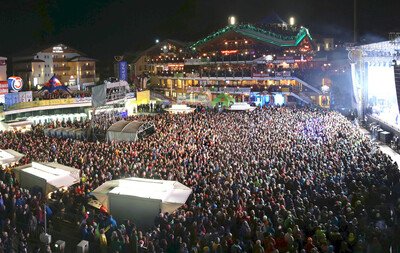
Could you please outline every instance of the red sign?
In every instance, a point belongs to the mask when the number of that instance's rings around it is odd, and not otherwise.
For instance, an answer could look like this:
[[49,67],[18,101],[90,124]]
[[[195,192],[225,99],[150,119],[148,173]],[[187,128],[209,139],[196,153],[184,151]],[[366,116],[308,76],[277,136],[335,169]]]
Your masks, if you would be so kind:
[[0,81],[0,95],[8,93],[8,82],[6,81]]

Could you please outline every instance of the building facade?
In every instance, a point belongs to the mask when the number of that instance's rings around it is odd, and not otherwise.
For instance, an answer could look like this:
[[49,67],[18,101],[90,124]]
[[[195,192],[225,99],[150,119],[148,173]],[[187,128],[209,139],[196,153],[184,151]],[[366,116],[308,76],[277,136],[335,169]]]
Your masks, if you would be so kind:
[[[307,28],[293,25],[281,24],[265,24],[261,25],[245,24],[231,24],[193,43],[178,43],[172,40],[168,40],[158,43],[144,52],[132,63],[137,77],[144,76],[150,79],[150,88],[166,96],[179,102],[199,102],[212,100],[222,93],[227,93],[233,96],[236,101],[244,101],[260,105],[264,105],[273,103],[280,104],[300,101],[304,103],[311,103],[320,101],[322,83],[309,83],[307,79],[308,71],[323,68],[325,63],[321,61],[314,61],[316,46]],[[138,86],[143,89],[145,84],[138,78]]]
[[96,60],[87,56],[75,49],[69,47],[63,44],[58,44],[36,51],[37,50],[32,50],[20,54],[20,55],[13,57],[13,74],[22,77],[25,89],[38,89],[54,75],[64,84],[69,86],[76,85],[80,86],[84,84],[94,83],[98,81],[98,78],[96,72]]
[[6,81],[7,79],[7,58],[5,57],[1,57],[0,55],[0,81]]

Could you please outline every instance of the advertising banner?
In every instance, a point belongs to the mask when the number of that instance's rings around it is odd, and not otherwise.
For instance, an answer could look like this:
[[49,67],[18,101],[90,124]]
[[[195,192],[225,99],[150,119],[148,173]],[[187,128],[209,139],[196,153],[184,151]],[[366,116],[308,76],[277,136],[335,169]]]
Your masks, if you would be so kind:
[[8,82],[6,81],[0,81],[0,95],[8,93]]
[[128,81],[128,65],[126,61],[122,61],[120,62],[119,63],[119,79],[121,80]]

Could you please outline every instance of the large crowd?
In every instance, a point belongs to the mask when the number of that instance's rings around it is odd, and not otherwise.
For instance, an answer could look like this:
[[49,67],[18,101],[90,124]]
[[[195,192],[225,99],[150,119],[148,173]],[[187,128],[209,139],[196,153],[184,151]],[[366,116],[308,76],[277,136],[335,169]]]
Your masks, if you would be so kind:
[[[0,149],[13,149],[27,155],[20,162],[41,161],[53,161],[80,169],[82,182],[67,191],[53,194],[56,203],[51,210],[54,217],[63,213],[75,213],[79,216],[80,237],[90,242],[92,252],[199,252],[203,253],[226,252],[230,253],[245,252],[267,253],[298,252],[333,252],[337,253],[356,252],[387,253],[390,247],[398,247],[400,231],[397,217],[400,213],[400,175],[397,164],[379,150],[347,119],[336,112],[314,109],[276,108],[264,108],[249,112],[228,113],[224,112],[200,111],[187,115],[158,114],[154,116],[142,116],[155,123],[157,133],[133,143],[121,142],[87,142],[69,139],[60,139],[45,137],[41,128],[37,127],[29,132],[1,132]],[[152,229],[143,230],[135,225],[135,220],[119,220],[115,217],[101,212],[85,212],[84,208],[90,198],[90,192],[106,181],[131,176],[157,179],[176,180],[192,188],[193,192],[184,206],[174,213],[164,213],[155,218]],[[11,172],[0,172],[0,225],[1,233],[0,252],[25,252],[11,249],[23,248],[33,226],[42,224],[43,214],[39,204],[43,197],[20,188]],[[23,222],[17,228],[17,220]]]

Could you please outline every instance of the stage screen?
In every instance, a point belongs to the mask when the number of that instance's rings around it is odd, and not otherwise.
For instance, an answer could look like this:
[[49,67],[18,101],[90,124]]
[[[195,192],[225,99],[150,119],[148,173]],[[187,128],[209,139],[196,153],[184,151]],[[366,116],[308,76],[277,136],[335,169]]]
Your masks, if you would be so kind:
[[368,79],[368,103],[369,109],[372,109],[372,114],[380,118],[381,120],[393,125],[400,125],[399,113],[395,83],[394,74],[394,70],[393,66],[369,66],[367,75]]

